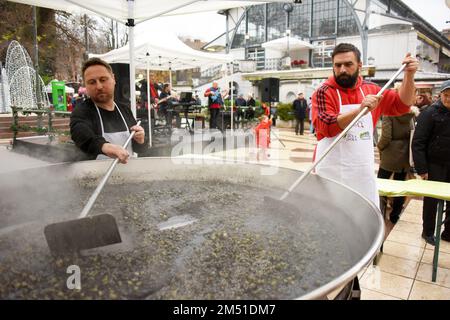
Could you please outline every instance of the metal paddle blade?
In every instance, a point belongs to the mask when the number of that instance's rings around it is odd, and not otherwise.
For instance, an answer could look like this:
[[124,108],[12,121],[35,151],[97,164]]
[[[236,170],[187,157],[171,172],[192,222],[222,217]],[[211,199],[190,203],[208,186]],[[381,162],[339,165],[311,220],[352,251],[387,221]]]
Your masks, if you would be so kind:
[[120,234],[114,217],[109,214],[101,214],[99,215],[51,224],[45,227],[44,232],[49,248],[52,253],[61,254],[79,251],[79,250],[95,248],[122,242]]

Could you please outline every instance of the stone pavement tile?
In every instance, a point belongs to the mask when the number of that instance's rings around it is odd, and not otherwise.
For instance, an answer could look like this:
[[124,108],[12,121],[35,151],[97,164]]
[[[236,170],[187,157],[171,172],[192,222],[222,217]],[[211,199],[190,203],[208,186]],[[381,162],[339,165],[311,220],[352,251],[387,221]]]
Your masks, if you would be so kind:
[[417,274],[416,279],[425,282],[435,284],[448,288],[450,288],[450,269],[449,269],[438,267],[437,272],[436,282],[432,282],[432,265],[430,264],[420,263],[419,269]]
[[388,240],[383,243],[383,254],[401,258],[415,261],[420,262],[424,252],[424,248],[409,245],[391,241]]
[[407,245],[411,245],[419,247],[424,248],[426,243],[425,242],[421,237],[421,234],[417,234],[413,233],[399,231],[394,229],[389,235],[387,239],[387,240],[402,243]]
[[[444,268],[446,268],[450,270],[450,253],[440,252],[439,251],[438,260],[438,266]],[[428,249],[426,249],[421,261],[422,263],[433,264],[434,250]]]
[[369,272],[369,269],[364,275],[360,282],[362,288],[371,290],[405,300],[408,298],[412,285],[414,280],[412,279],[392,274],[383,271],[373,272]]
[[[444,241],[441,240],[440,242],[439,251],[441,252],[450,253],[450,242]],[[426,249],[434,250],[434,246],[432,246],[428,244],[426,244]]]
[[405,210],[405,212],[422,215],[423,200],[422,202],[422,200],[412,199],[411,199],[408,204]]
[[421,234],[422,232],[422,224],[420,224],[408,221],[400,220],[396,223],[396,224],[394,228],[399,231],[412,233]]
[[413,279],[415,277],[419,264],[419,262],[389,255],[387,254],[382,254],[377,264],[381,271],[390,272],[388,273],[399,275]]
[[418,224],[422,224],[422,214],[405,213],[400,216],[400,220],[414,223]]
[[361,300],[402,300],[399,298],[395,297],[385,294],[375,291],[366,288],[362,288],[361,291]]
[[409,300],[450,300],[450,289],[433,284],[427,283],[420,281],[416,280],[413,285],[410,296],[409,295]]

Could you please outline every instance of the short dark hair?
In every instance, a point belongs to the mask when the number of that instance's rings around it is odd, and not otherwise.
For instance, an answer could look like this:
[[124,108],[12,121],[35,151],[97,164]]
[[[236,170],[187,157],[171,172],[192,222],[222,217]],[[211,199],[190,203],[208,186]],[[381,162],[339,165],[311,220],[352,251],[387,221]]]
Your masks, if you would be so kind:
[[112,75],[113,73],[113,71],[110,65],[105,61],[99,58],[93,57],[95,58],[91,58],[84,62],[83,66],[82,67],[82,74],[84,79],[84,74],[87,68],[91,67],[92,66],[99,65],[104,66]]
[[334,56],[341,53],[352,52],[355,54],[358,63],[361,62],[361,54],[358,48],[352,44],[346,43],[341,43],[335,47],[332,54],[332,59],[334,59]]

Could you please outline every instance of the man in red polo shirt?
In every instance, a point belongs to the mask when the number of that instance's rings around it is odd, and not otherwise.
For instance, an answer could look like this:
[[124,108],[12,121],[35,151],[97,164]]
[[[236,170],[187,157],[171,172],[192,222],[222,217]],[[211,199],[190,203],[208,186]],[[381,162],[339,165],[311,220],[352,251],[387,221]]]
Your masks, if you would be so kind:
[[418,68],[418,61],[408,53],[402,63],[407,63],[404,72],[403,80],[398,92],[394,90],[386,90],[381,98],[375,95],[382,89],[375,84],[364,80],[358,75],[362,67],[360,51],[352,44],[342,43],[335,47],[332,55],[333,67],[333,75],[314,92],[312,102],[312,115],[318,141],[315,158],[319,158],[333,141],[366,106],[371,111],[361,118],[316,168],[317,174],[337,181],[352,188],[379,207],[379,199],[374,171],[374,159],[373,132],[380,115],[396,116],[409,112],[410,106],[415,102],[415,92],[414,75]]

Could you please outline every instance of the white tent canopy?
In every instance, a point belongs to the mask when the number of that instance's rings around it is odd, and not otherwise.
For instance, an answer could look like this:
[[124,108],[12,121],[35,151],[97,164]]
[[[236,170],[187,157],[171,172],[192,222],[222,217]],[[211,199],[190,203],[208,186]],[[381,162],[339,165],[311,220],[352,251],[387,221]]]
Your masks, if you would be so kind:
[[[209,67],[221,64],[225,64],[234,60],[231,54],[218,54],[205,52],[193,49],[188,46],[184,43],[173,33],[150,32],[143,32],[137,36],[134,49],[134,65],[136,68],[147,69],[147,79],[149,76],[149,70],[179,70],[203,67]],[[130,63],[129,50],[129,45],[111,51],[104,54],[90,54],[89,57],[98,57],[110,63]],[[148,121],[150,134],[149,145],[152,146],[151,137],[151,121]],[[151,95],[149,86],[147,86],[147,96]],[[151,119],[151,113],[149,108],[148,113],[149,119]]]
[[[294,0],[281,0],[263,1],[259,0],[243,1],[201,0],[168,0],[160,1],[138,0],[8,0],[11,1],[31,5],[65,11],[71,13],[78,13],[95,14],[111,18],[125,24],[129,27],[129,43],[130,77],[130,87],[134,87],[135,78],[134,57],[134,26],[138,23],[160,16],[224,10],[237,7],[241,7],[253,5],[258,3],[275,2],[297,2]],[[130,100],[132,113],[136,116],[136,99],[134,90],[131,90]]]
[[[254,0],[244,1],[230,0],[226,1],[220,0],[166,0],[162,1],[148,0],[66,0],[9,0],[9,1],[49,8],[79,14],[95,14],[102,16],[109,17],[120,22],[125,23],[131,18],[135,20],[135,24],[151,19],[155,17],[214,11],[218,11],[232,8],[250,6],[258,3],[273,2],[294,2],[287,0],[278,0],[272,1]],[[129,8],[130,4],[133,8],[131,15]]]
[[313,49],[314,45],[306,41],[301,40],[295,37],[287,36],[280,38],[269,41],[262,44],[262,48],[263,47],[267,49],[272,49],[280,51],[286,51],[288,47],[289,44],[289,50],[309,49]]
[[[185,44],[173,33],[149,32],[137,36],[134,49],[135,63],[135,68],[146,69],[147,67],[151,70],[181,70],[202,67],[206,68],[230,62],[234,59],[230,54],[219,54],[206,52],[193,49]],[[110,51],[104,54],[90,54],[89,57],[98,57],[110,63],[130,63],[129,52],[129,44],[124,47]]]

